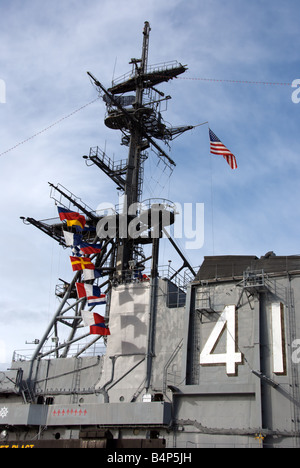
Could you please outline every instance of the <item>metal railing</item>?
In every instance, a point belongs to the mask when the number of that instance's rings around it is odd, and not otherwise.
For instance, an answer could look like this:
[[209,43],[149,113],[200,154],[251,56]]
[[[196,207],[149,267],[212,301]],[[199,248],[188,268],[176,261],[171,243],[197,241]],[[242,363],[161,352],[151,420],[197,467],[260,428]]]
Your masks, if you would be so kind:
[[[162,62],[148,66],[146,72],[147,74],[161,71],[162,72],[166,70],[170,70],[179,67],[179,62],[175,60],[175,61]],[[134,67],[131,71],[118,77],[112,81],[112,87],[113,87],[119,84],[127,81],[136,76],[136,71]]]
[[[86,357],[103,356],[106,352],[106,346],[103,342],[99,343],[97,342],[90,346],[84,353],[80,354],[81,357]],[[15,362],[20,361],[22,362],[27,361],[31,361],[33,353],[34,353],[35,349],[23,349],[14,351],[12,361]],[[74,344],[70,346],[70,350],[68,355],[71,357],[78,355],[82,349],[83,345],[82,344]],[[53,346],[44,346],[43,349],[43,353],[46,353],[50,351],[54,352],[56,348]]]

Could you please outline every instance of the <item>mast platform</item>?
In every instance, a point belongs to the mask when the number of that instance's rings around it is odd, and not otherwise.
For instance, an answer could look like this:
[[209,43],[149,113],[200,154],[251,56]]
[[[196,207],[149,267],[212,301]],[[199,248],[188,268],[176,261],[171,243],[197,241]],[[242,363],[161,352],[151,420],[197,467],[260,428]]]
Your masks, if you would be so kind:
[[[145,73],[140,75],[140,77],[144,84],[144,88],[150,88],[160,83],[169,81],[169,80],[174,78],[183,73],[187,70],[186,66],[181,64],[176,61],[171,61],[173,62],[162,63],[150,66]],[[136,90],[136,72],[134,68],[133,71],[126,74],[120,77],[113,81],[112,87],[107,90],[113,95],[120,94]]]

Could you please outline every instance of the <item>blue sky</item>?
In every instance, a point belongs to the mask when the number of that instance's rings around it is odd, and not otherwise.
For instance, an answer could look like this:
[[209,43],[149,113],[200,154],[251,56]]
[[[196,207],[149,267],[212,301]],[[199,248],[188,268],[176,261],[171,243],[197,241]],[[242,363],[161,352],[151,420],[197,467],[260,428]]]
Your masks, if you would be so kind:
[[[245,84],[238,81],[289,83],[300,77],[299,60],[300,41],[299,28],[300,3],[296,0],[254,0],[247,2],[240,0],[152,0],[143,3],[138,0],[88,0],[84,2],[69,0],[45,2],[34,0],[1,0],[0,5],[0,78],[6,85],[6,103],[0,103],[0,154],[96,98],[96,93],[86,74],[88,69],[108,88],[112,79],[130,70],[128,63],[132,57],[140,57],[144,20],[151,24],[149,64],[174,60],[188,65],[187,73],[160,88],[173,97],[163,118],[173,125],[196,124],[207,121],[212,129],[237,158],[238,170],[232,171],[221,156],[210,157],[207,124],[186,133],[172,143],[171,154],[177,165],[171,178],[161,174],[153,155],[148,163],[151,171],[145,182],[145,199],[151,193],[181,203],[205,203],[205,241],[202,249],[186,251],[193,266],[201,265],[204,255],[262,255],[271,249],[278,255],[300,254],[299,239],[299,199],[300,195],[299,134],[300,104],[293,103],[291,97],[294,89],[287,85]],[[118,202],[114,184],[95,168],[87,168],[82,157],[93,146],[99,145],[117,159],[126,157],[125,148],[119,145],[119,134],[106,128],[103,123],[105,108],[102,101],[98,101],[27,142],[0,156],[1,224],[1,240],[4,247],[1,258],[0,327],[0,362],[8,362],[14,349],[26,348],[23,343],[40,337],[57,307],[54,291],[57,278],[71,279],[67,254],[49,238],[30,226],[24,226],[18,217],[27,216],[42,219],[56,217],[56,209],[49,195],[48,181],[62,184],[95,208],[102,202]],[[167,263],[170,253],[168,247],[162,247],[162,262]],[[236,82],[201,80],[209,78]]]

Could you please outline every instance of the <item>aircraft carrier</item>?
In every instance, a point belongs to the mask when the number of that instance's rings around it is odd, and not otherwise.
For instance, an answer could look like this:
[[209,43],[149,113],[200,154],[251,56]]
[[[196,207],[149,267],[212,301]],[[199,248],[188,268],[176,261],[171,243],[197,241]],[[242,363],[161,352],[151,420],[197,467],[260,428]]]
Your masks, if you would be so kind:
[[[172,127],[163,120],[161,111],[169,99],[156,87],[184,73],[188,67],[177,62],[170,62],[152,66],[148,65],[150,25],[144,22],[141,58],[131,60],[132,71],[115,81],[108,90],[90,71],[89,76],[106,107],[105,126],[121,133],[121,144],[129,148],[127,160],[114,161],[99,147],[92,147],[84,158],[86,165],[107,175],[122,195],[122,203],[109,210],[99,211],[59,184],[50,183],[51,199],[58,207],[58,218],[39,220],[29,217],[23,218],[24,223],[35,227],[69,251],[74,276],[71,281],[61,280],[56,289],[59,305],[32,355],[26,356],[15,352],[9,370],[0,373],[0,447],[36,448],[51,447],[71,448],[138,449],[255,448],[300,447],[299,373],[300,351],[300,256],[278,256],[272,251],[263,256],[206,256],[200,268],[193,268],[170,234],[176,215],[176,204],[164,199],[143,200],[144,166],[151,150],[162,165],[172,171],[176,164],[165,149],[173,139],[190,130],[192,126]],[[181,264],[178,270],[159,264],[159,250],[162,242],[169,243]]]

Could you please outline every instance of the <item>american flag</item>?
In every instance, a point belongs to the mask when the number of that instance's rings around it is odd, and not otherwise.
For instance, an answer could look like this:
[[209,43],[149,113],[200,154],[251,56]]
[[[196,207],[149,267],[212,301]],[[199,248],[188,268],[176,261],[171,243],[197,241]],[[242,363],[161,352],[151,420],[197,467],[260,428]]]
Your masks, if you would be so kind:
[[237,164],[235,156],[233,155],[212,131],[213,130],[209,129],[210,145],[210,150],[211,154],[222,155],[229,165],[230,165],[231,169],[235,169],[237,168]]

